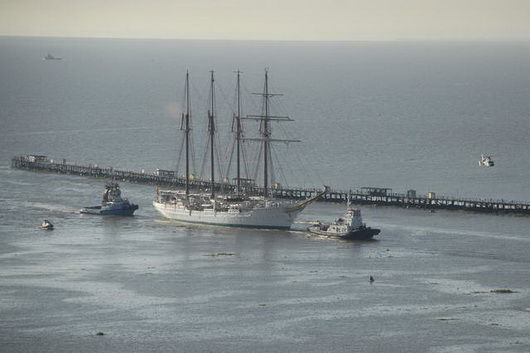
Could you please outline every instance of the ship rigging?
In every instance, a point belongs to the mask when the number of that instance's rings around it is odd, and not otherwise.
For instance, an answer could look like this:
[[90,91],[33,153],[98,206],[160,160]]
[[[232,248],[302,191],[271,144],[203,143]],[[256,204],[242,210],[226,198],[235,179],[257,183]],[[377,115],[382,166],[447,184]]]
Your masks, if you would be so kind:
[[[215,113],[215,95],[213,70],[210,74],[210,105],[208,111],[208,143],[210,159],[210,173],[211,189],[208,194],[202,193],[191,194],[190,189],[190,157],[191,107],[189,89],[189,75],[187,71],[185,85],[186,111],[182,115],[181,128],[184,132],[185,140],[186,168],[186,185],[184,193],[171,190],[158,190],[153,205],[165,217],[183,222],[246,227],[289,229],[296,217],[306,206],[319,197],[326,191],[316,193],[309,199],[299,202],[277,200],[269,197],[269,173],[271,161],[271,143],[280,142],[285,143],[300,142],[294,139],[278,139],[272,138],[270,121],[279,122],[294,121],[287,116],[276,116],[270,114],[270,98],[279,94],[269,93],[269,79],[267,69],[265,73],[264,90],[258,94],[262,97],[263,109],[262,114],[241,116],[240,89],[240,71],[237,70],[237,112],[233,119],[233,130],[235,126],[236,162],[237,166],[236,175],[236,194],[216,193],[215,184],[215,138],[216,134]],[[241,160],[242,150],[241,145],[242,141],[259,142],[261,146],[260,153],[263,159],[263,197],[250,197],[245,195],[241,183]],[[259,137],[253,138],[243,137],[241,120],[254,120],[259,122]]]

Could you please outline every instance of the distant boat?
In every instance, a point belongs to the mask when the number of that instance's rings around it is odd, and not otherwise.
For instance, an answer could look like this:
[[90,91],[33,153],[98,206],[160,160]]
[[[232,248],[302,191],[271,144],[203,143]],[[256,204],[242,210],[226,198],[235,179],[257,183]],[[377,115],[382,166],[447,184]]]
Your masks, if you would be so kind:
[[350,240],[367,240],[371,239],[376,235],[380,233],[381,230],[368,227],[362,222],[361,211],[360,209],[354,209],[348,202],[347,210],[343,217],[331,223],[324,223],[318,222],[314,225],[310,226],[307,230],[312,233],[332,237]]
[[494,166],[494,162],[491,155],[481,155],[481,159],[479,161],[479,165],[481,166],[492,167]]
[[49,53],[44,57],[43,56],[43,60],[61,60],[63,59],[59,57],[55,57]]
[[130,203],[127,199],[123,199],[121,196],[121,192],[118,184],[113,182],[107,184],[105,193],[103,194],[103,198],[101,206],[86,207],[80,210],[80,213],[88,214],[103,215],[109,215],[132,216],[135,210],[138,209],[138,205]]

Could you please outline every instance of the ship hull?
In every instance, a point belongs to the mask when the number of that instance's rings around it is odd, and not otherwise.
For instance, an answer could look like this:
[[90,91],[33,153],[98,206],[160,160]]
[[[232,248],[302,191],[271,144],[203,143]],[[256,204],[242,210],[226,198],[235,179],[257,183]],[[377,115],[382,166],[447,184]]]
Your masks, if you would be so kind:
[[86,207],[80,210],[80,213],[86,214],[101,215],[105,215],[128,216],[133,216],[134,213],[138,206],[134,204],[130,204],[126,206],[106,207],[97,206],[91,207]]
[[319,227],[308,227],[308,231],[314,234],[336,238],[348,240],[370,240],[376,235],[380,233],[380,229],[367,228],[354,230],[347,233],[333,233],[321,230]]
[[203,224],[221,226],[250,228],[273,229],[289,230],[294,221],[298,212],[288,212],[285,207],[265,208],[256,208],[248,211],[244,211],[236,213],[226,212],[216,212],[212,210],[194,211],[168,204],[161,203],[154,201],[153,205],[157,211],[161,213],[166,218],[182,222],[197,224]]

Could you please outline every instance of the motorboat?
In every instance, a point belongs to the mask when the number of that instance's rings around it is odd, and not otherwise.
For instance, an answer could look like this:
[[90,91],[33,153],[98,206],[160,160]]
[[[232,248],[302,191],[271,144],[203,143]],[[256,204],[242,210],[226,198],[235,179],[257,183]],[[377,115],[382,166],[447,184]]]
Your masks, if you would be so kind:
[[54,229],[54,225],[48,220],[44,220],[39,227],[40,229],[47,230],[52,230]]
[[491,155],[486,155],[482,154],[480,159],[479,161],[479,165],[481,166],[492,167],[494,166],[494,162]]

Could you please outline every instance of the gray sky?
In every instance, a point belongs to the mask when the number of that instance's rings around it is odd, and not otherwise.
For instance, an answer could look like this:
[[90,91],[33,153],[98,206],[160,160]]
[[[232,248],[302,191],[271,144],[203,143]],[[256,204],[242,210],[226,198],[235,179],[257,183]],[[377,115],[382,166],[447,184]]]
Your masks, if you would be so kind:
[[100,37],[211,39],[288,40],[426,40],[432,39],[455,40],[477,40],[530,39],[530,0],[264,0],[65,0],[0,0],[0,35]]

